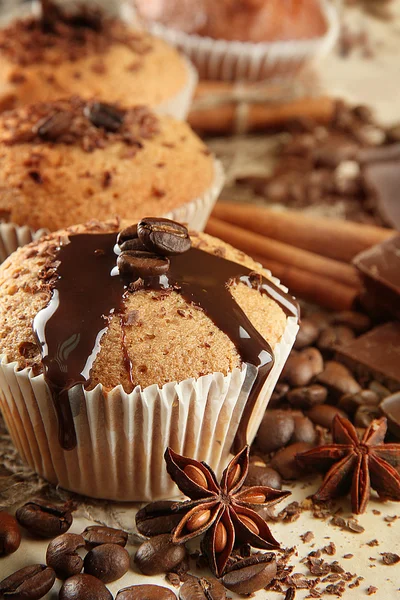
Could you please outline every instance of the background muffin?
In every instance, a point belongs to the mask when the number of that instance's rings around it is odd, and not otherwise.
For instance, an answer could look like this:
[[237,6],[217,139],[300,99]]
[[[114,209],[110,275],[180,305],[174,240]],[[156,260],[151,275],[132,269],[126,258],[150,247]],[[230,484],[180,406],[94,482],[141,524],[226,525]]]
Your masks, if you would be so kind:
[[[0,304],[1,308],[0,351],[3,355],[0,400],[11,434],[23,458],[48,479],[70,489],[94,496],[129,500],[162,497],[174,491],[163,471],[163,454],[167,445],[173,445],[177,451],[188,452],[212,463],[216,469],[228,456],[246,399],[241,391],[246,378],[246,368],[236,347],[226,333],[217,327],[207,313],[188,303],[178,291],[136,290],[126,298],[123,312],[112,315],[90,374],[90,381],[85,394],[71,395],[78,444],[73,450],[63,450],[59,444],[54,406],[43,378],[40,351],[32,330],[33,319],[48,303],[52,292],[54,269],[58,268],[56,246],[69,235],[67,231],[60,231],[20,249],[0,267]],[[297,331],[297,319],[287,315],[275,301],[243,283],[230,283],[232,295],[245,314],[275,352],[275,363],[267,378],[250,423],[249,438],[254,435]],[[241,265],[246,275],[250,270],[269,275],[249,257],[218,240],[202,234],[193,234],[193,247]],[[118,225],[94,223],[78,230],[96,235],[117,229]],[[20,392],[3,382],[11,377],[16,377]],[[84,306],[97,299],[81,298]],[[77,463],[86,475],[76,472]],[[44,460],[36,461],[35,456],[44,456]]]
[[204,226],[222,184],[222,169],[210,154],[205,145],[191,130],[187,124],[168,117],[157,116],[141,105],[125,111],[95,103],[88,103],[77,97],[52,103],[42,103],[14,110],[0,115],[0,219],[6,222],[29,226],[33,230],[44,228],[54,230],[88,220],[94,215],[103,220],[116,217],[135,219],[144,215],[170,215],[200,229]]

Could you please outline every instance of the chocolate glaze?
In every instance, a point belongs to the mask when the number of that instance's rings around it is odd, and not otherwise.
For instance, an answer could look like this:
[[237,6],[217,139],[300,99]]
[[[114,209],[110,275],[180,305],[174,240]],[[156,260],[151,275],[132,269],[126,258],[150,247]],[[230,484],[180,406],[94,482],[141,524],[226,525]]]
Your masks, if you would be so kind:
[[[52,393],[59,421],[61,445],[67,450],[76,446],[76,435],[67,392],[77,385],[87,386],[90,382],[90,372],[100,348],[101,337],[106,330],[109,317],[116,313],[123,314],[125,296],[134,292],[127,281],[122,279],[117,270],[114,249],[117,234],[79,234],[70,236],[70,243],[60,246],[56,259],[61,262],[57,269],[58,278],[55,283],[52,296],[47,307],[38,313],[34,321],[33,328],[41,348],[45,378]],[[256,375],[241,420],[234,445],[239,448],[245,444],[248,424],[256,401],[274,361],[273,353],[268,343],[253,326],[229,291],[229,285],[235,282],[241,282],[250,287],[255,287],[275,300],[288,315],[298,316],[298,304],[274,284],[243,266],[192,247],[188,252],[170,258],[171,262],[168,273],[159,277],[150,277],[143,281],[143,288],[151,290],[164,290],[173,289],[181,294],[186,301],[199,307],[208,315],[219,329],[226,333],[235,345],[244,363],[256,367]],[[130,372],[130,361],[126,354],[125,365]]]

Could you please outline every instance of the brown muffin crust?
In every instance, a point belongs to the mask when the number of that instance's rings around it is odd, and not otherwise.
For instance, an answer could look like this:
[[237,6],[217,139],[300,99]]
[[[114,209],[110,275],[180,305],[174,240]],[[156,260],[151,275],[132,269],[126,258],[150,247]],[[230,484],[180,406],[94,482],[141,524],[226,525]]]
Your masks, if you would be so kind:
[[[0,115],[0,219],[22,225],[28,225],[35,230],[44,227],[52,231],[91,219],[94,212],[100,220],[112,219],[117,215],[122,218],[139,219],[144,214],[149,216],[164,214],[203,195],[212,184],[215,176],[213,159],[203,142],[195,135],[187,124],[168,117],[157,117],[147,108],[139,106],[121,112],[123,122],[115,132],[93,123],[90,113],[93,102],[88,103],[76,96],[66,100],[23,107]],[[49,133],[46,127],[51,119],[64,121],[64,128]]]
[[[123,315],[113,316],[108,329],[101,340],[101,349],[92,368],[90,388],[100,383],[108,390],[120,384],[129,393],[136,384],[143,388],[153,384],[162,385],[166,383],[218,372],[226,374],[233,369],[241,366],[241,359],[233,343],[210,319],[205,313],[188,304],[177,291],[166,292],[141,290],[128,295]],[[116,222],[103,223],[93,222],[86,225],[55,233],[19,249],[0,266],[0,354],[4,354],[9,361],[17,361],[19,368],[32,367],[35,374],[42,373],[40,354],[32,329],[32,323],[36,314],[48,304],[51,294],[51,282],[48,278],[55,264],[54,251],[60,239],[73,232],[117,232],[121,226]],[[256,290],[240,283],[231,285],[231,293],[254,325],[273,348],[280,340],[286,327],[287,317],[276,302]],[[248,256],[219,240],[204,234],[192,233],[193,246],[218,255],[268,276],[266,272]],[[125,345],[132,365],[131,380],[126,368],[126,358],[123,350],[121,321],[124,325]]]
[[59,11],[57,19],[46,27],[38,16],[16,20],[0,31],[0,79],[3,88],[0,97],[0,111],[33,102],[54,100],[77,93],[86,98],[96,97],[108,102],[120,102],[128,106],[143,103],[156,106],[176,94],[186,85],[188,74],[187,65],[174,48],[144,32],[132,29],[119,19],[107,17],[100,12],[82,9],[79,13],[69,14]]

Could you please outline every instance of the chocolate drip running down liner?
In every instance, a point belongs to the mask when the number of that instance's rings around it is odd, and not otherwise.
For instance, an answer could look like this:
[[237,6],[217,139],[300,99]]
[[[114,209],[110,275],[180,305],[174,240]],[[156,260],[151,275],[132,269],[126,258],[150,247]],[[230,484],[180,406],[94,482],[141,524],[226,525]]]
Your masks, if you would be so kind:
[[[121,310],[126,283],[118,276],[109,275],[117,259],[114,253],[115,234],[70,236],[70,243],[61,247],[57,258],[62,261],[50,304],[34,320],[40,343],[45,342],[44,353],[45,375],[33,377],[30,368],[17,372],[17,365],[3,359],[0,380],[2,408],[12,436],[23,458],[37,471],[53,482],[72,490],[92,496],[122,500],[140,500],[162,498],[177,492],[165,472],[162,458],[166,446],[171,445],[178,451],[210,462],[217,471],[226,461],[236,436],[237,446],[253,439],[274,386],[289,353],[297,331],[297,305],[280,287],[266,279],[258,280],[259,289],[276,299],[288,316],[285,333],[273,353],[265,340],[258,333],[229,293],[225,283],[232,279],[253,286],[250,269],[197,249],[191,249],[188,253],[171,258],[171,268],[165,276],[145,280],[145,288],[160,289],[178,286],[183,297],[201,306],[206,313],[235,343],[245,365],[224,377],[221,372],[160,387],[154,385],[142,390],[138,387],[129,395],[119,386],[107,393],[100,385],[89,391],[83,389],[100,343],[101,333],[107,325],[100,315]],[[74,288],[88,295],[85,334],[81,339],[71,324],[85,312],[85,303],[68,288],[68,276],[76,276]],[[62,424],[62,444],[72,449],[64,450],[57,439],[58,421]],[[96,276],[86,281],[85,274],[92,271],[96,260]],[[44,337],[45,323],[50,321],[49,333]],[[212,289],[213,302],[204,290]],[[75,273],[77,263],[81,265],[81,272]],[[195,277],[192,272],[193,264],[197,265]],[[65,386],[69,391],[58,394]],[[94,254],[100,248],[103,252]]]

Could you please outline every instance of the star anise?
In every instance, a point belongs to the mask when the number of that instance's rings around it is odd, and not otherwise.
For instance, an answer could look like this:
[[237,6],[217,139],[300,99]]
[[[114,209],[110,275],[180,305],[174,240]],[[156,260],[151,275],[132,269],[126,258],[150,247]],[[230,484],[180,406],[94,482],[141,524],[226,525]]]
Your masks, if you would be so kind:
[[272,535],[266,522],[254,509],[273,505],[289,495],[291,493],[263,486],[243,487],[248,472],[249,462],[249,447],[247,446],[231,460],[224,472],[220,483],[218,483],[215,474],[207,464],[180,455],[168,448],[165,454],[168,473],[183,493],[192,500],[177,503],[173,509],[184,513],[182,518],[174,530],[172,540],[176,543],[183,543],[203,534],[202,548],[215,575],[219,577],[223,574],[234,545],[247,543],[256,548],[267,549],[279,548],[279,544]]
[[303,467],[311,467],[326,473],[321,487],[313,497],[317,501],[326,501],[333,498],[346,495],[351,491],[352,510],[357,514],[364,513],[369,499],[371,487],[375,490],[381,498],[400,501],[400,475],[396,468],[400,467],[400,444],[391,443],[385,444],[384,440],[387,429],[387,421],[384,417],[371,423],[360,440],[354,427],[349,420],[338,415],[333,420],[332,433],[333,443],[314,448],[295,457]]

